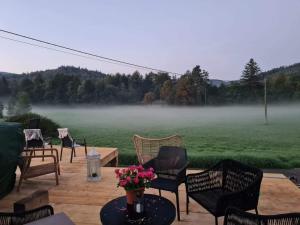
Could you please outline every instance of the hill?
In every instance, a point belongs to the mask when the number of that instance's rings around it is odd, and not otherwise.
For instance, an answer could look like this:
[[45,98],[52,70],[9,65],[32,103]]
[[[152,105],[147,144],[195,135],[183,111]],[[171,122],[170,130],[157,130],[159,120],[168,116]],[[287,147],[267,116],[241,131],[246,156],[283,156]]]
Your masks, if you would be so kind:
[[272,77],[281,75],[294,76],[300,76],[300,63],[296,63],[288,66],[283,66],[276,68],[274,68],[268,71],[262,72],[260,75],[263,77]]

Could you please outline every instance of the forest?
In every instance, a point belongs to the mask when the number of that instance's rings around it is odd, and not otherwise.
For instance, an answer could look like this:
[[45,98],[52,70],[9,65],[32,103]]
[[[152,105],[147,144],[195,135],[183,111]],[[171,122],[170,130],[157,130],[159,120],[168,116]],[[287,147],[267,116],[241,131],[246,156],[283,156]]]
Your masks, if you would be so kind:
[[292,102],[300,100],[300,63],[289,66],[276,68],[262,73],[258,64],[251,58],[241,73],[241,80],[221,82],[217,84],[212,80],[209,79],[209,72],[197,65],[192,70],[188,70],[183,76],[176,77],[166,73],[150,73],[143,75],[136,71],[131,74],[105,74],[100,72],[69,66],[63,66],[53,70],[40,71],[17,75],[2,73],[0,75],[0,97],[9,97],[8,106],[17,104],[18,99],[33,104],[127,104],[157,104],[180,105],[199,105],[197,106],[209,105],[252,104],[263,102],[264,88],[264,79],[267,79],[268,97],[268,101],[272,103],[283,102]]

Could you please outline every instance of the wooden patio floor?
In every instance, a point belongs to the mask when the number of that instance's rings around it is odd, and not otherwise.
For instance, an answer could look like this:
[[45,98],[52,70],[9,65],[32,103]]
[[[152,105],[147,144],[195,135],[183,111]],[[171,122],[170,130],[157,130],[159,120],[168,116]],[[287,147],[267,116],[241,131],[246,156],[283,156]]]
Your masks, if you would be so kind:
[[[69,163],[69,152],[65,151],[63,160],[61,163],[61,175],[59,178],[60,183],[57,187],[55,184],[55,177],[51,174],[27,180],[23,184],[19,193],[14,190],[7,196],[0,200],[0,211],[12,211],[13,203],[39,189],[45,189],[49,190],[49,194],[50,202],[56,212],[65,212],[76,224],[83,225],[92,225],[101,224],[99,217],[99,213],[103,205],[111,199],[124,195],[124,190],[116,187],[116,180],[113,167],[102,167],[102,180],[96,183],[86,182],[86,168],[83,151],[77,153],[78,155],[74,160],[72,164]],[[273,214],[289,212],[300,212],[300,190],[284,176],[279,174],[264,174],[261,190],[261,194],[259,204],[259,213],[264,214]],[[180,192],[181,222],[174,221],[173,224],[194,225],[198,224],[207,225],[214,225],[214,219],[207,211],[191,200],[190,209],[191,213],[186,216],[185,209],[185,192],[184,185],[181,185]],[[175,195],[167,192],[162,192],[163,196],[171,200],[175,203]],[[150,189],[145,192],[158,194],[157,190]],[[196,171],[194,170],[188,172],[191,173]],[[218,224],[222,224],[221,219]],[[41,163],[39,161],[34,163]]]

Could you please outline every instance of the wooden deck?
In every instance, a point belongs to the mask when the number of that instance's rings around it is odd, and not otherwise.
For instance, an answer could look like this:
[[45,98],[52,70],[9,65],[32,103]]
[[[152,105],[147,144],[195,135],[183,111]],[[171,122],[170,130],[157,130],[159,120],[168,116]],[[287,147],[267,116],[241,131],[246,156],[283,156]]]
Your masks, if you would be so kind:
[[[13,191],[7,196],[0,200],[0,211],[12,211],[12,207],[14,202],[30,194],[38,189],[45,189],[49,190],[49,196],[51,205],[53,205],[56,213],[61,212],[65,212],[76,224],[83,225],[100,225],[99,212],[102,206],[111,199],[124,195],[124,190],[116,187],[116,179],[114,173],[114,168],[110,167],[102,167],[102,180],[96,183],[86,182],[86,168],[83,151],[75,158],[72,164],[69,163],[69,155],[66,150],[64,159],[61,163],[61,169],[60,184],[56,187],[54,175],[47,175],[32,179],[26,180],[22,186],[20,193]],[[272,174],[264,174],[264,178],[262,184],[259,206],[259,212],[263,214],[272,214],[288,212],[300,212],[300,190],[295,185],[282,175]],[[190,209],[191,213],[187,216],[185,210],[185,192],[183,184],[180,188],[181,223],[176,221],[173,224],[194,225],[214,225],[214,219],[207,211],[191,200]],[[175,203],[175,195],[167,192],[162,192],[163,196],[171,200]],[[158,194],[157,190],[150,189],[145,192]],[[220,219],[218,224],[222,224]],[[196,171],[188,171],[191,173]]]
[[[117,148],[99,147],[89,147],[88,145],[87,150],[88,153],[91,149],[94,149],[100,154],[101,158],[101,166],[103,166],[114,165],[114,166],[118,165],[118,150]],[[85,160],[84,147],[76,147],[76,157],[73,157],[73,163],[77,164],[81,164],[85,163]],[[63,150],[62,163],[69,162],[70,158],[71,150],[66,148]],[[62,147],[54,145],[53,148],[56,148],[60,155],[60,148]]]

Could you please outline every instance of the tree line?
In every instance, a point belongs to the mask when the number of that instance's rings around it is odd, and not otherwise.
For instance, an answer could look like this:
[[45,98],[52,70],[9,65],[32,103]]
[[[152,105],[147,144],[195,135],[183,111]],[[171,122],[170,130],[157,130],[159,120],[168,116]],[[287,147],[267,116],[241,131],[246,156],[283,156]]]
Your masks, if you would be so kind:
[[[111,75],[79,68],[64,66],[55,70],[41,71],[21,75],[17,78],[11,79],[7,76],[0,77],[0,96],[11,96],[7,105],[8,113],[17,114],[30,110],[30,103],[37,104],[80,104],[84,103],[93,104],[151,104],[156,103],[174,105],[209,105],[240,104],[259,103],[263,101],[263,79],[267,77],[268,87],[268,98],[270,102],[287,101],[300,101],[300,64],[296,64],[289,67],[278,68],[267,72],[262,73],[257,63],[252,59],[250,59],[241,74],[240,80],[229,82],[223,82],[219,85],[214,84],[213,80],[209,80],[209,73],[198,65],[178,78],[165,73],[155,73],[151,72],[143,76],[137,71],[131,74],[118,74]],[[0,110],[4,107],[0,102]]]

